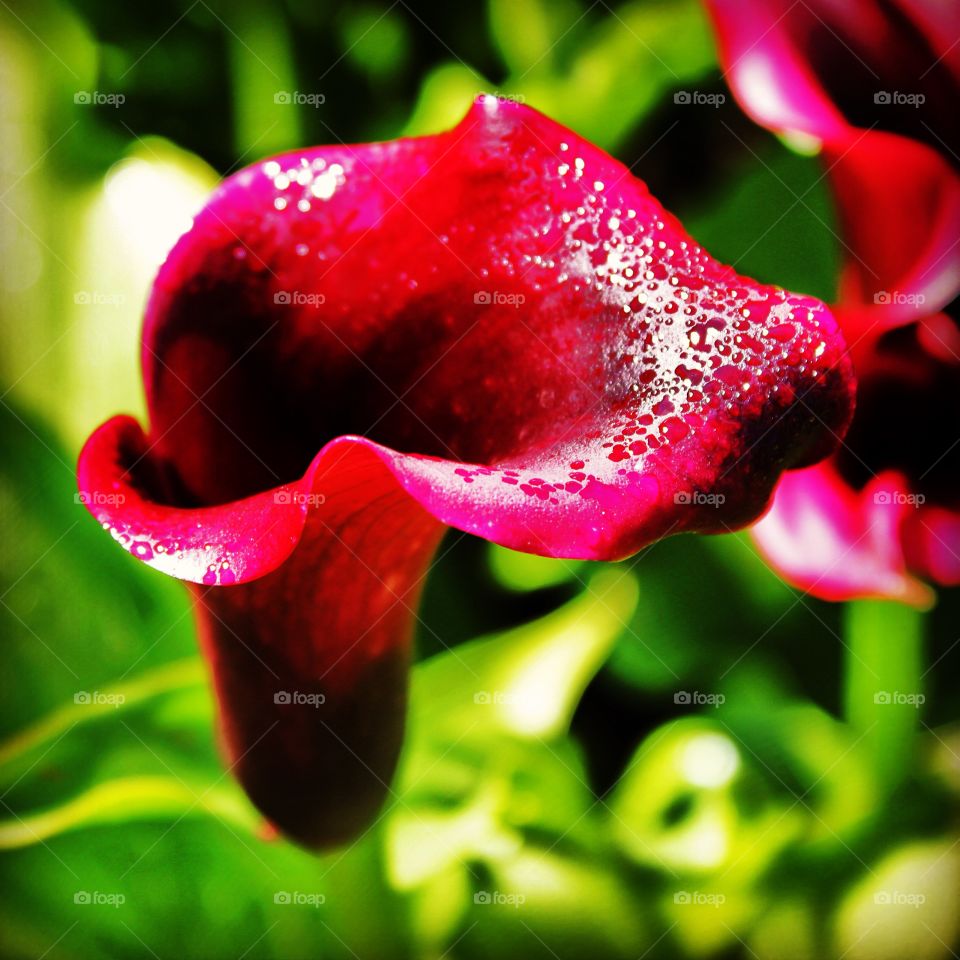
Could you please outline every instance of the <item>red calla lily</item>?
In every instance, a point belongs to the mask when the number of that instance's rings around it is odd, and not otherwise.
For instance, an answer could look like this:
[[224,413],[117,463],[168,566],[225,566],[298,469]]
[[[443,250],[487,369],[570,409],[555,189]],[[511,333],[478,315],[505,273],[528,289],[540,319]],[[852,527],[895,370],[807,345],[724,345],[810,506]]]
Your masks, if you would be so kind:
[[846,255],[837,314],[854,356],[859,384],[856,416],[843,448],[827,461],[781,478],[771,510],[752,532],[762,553],[789,581],[828,600],[886,597],[924,605],[932,598],[923,578],[943,584],[960,584],[960,468],[953,437],[943,434],[942,423],[956,423],[960,390],[960,336],[952,319],[939,311],[960,292],[960,126],[956,105],[960,88],[960,5],[918,0],[791,3],[787,0],[709,0],[727,78],[742,107],[761,124],[785,135],[802,134],[819,140],[838,206]]
[[867,332],[917,319],[950,303],[960,286],[960,174],[960,113],[955,109],[960,95],[960,5],[936,0],[848,0],[842,3],[822,0],[706,0],[715,25],[725,75],[742,107],[760,124],[785,135],[802,135],[820,142],[824,164],[833,183],[843,233],[846,261],[839,298],[847,306],[867,307],[848,316],[846,334],[852,344]]
[[852,379],[845,347],[831,313],[817,301],[745,280],[707,256],[623,165],[531,109],[482,97],[459,126],[442,135],[386,143],[296,151],[244,170],[225,181],[161,268],[146,315],[143,362],[150,417],[149,434],[123,416],[94,432],[80,457],[79,484],[95,516],[135,557],[194,585],[204,648],[212,665],[229,760],[252,799],[270,820],[303,845],[321,846],[349,839],[372,820],[385,795],[401,741],[409,644],[420,586],[445,524],[530,553],[573,558],[620,559],[672,531],[719,531],[749,523],[761,513],[782,470],[809,465],[829,453],[851,414]]

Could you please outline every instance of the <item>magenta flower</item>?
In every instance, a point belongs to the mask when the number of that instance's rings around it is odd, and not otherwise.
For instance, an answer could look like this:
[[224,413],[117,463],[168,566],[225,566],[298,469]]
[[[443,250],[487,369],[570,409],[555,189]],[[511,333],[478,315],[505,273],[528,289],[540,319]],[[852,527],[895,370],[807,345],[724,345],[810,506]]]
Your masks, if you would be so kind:
[[149,434],[127,416],[110,420],[90,438],[80,458],[79,483],[96,517],[134,557],[193,584],[204,649],[212,665],[228,759],[255,804],[292,839],[315,847],[348,839],[370,822],[383,799],[401,742],[409,645],[420,587],[446,524],[519,550],[569,558],[619,559],[674,531],[714,532],[748,524],[762,512],[782,470],[809,465],[829,453],[851,414],[852,377],[837,324],[822,303],[743,279],[707,256],[623,165],[533,110],[482,97],[459,126],[440,136],[293,152],[241,171],[223,184],[160,270],[145,320],[143,363],[150,418]]
[[932,596],[922,580],[960,584],[960,459],[939,425],[956,422],[960,392],[960,335],[952,318],[938,311],[960,292],[960,174],[960,123],[956,109],[960,82],[960,6],[924,0],[884,4],[866,0],[851,3],[709,0],[728,80],[742,105],[757,121],[785,135],[802,134],[821,142],[840,215],[846,259],[837,314],[852,350],[859,382],[856,416],[843,448],[819,465],[783,476],[772,509],[754,529],[755,541],[772,565],[799,587],[831,601],[881,596],[924,605]]
[[795,585],[828,600],[885,597],[925,606],[932,598],[924,579],[945,585],[960,585],[960,447],[942,426],[960,422],[960,333],[950,317],[940,313],[919,323],[910,323],[863,343],[870,348],[857,350],[858,396],[856,413],[844,444],[828,459],[807,469],[785,474],[779,482],[772,510],[752,529],[755,541],[767,560]]
[[808,137],[822,144],[823,161],[833,184],[844,240],[845,265],[839,299],[849,309],[844,330],[851,345],[866,332],[920,318],[947,305],[960,287],[960,180],[960,112],[956,111],[960,92],[960,5],[938,0],[857,0],[841,3],[824,0],[706,0],[716,28],[724,73],[742,107],[759,123],[783,135]]

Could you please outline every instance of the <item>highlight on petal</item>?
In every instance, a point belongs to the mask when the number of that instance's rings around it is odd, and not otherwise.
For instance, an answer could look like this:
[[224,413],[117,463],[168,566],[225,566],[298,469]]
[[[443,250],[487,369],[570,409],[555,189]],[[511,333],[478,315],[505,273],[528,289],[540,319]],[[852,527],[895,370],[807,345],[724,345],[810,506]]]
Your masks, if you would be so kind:
[[[483,97],[456,129],[442,135],[364,146],[320,148],[277,157],[236,174],[223,184],[163,265],[147,310],[143,359],[151,422],[148,434],[126,417],[111,421],[94,434],[81,456],[79,480],[91,511],[131,553],[160,570],[200,585],[198,609],[218,691],[228,752],[254,802],[287,833],[311,846],[340,841],[370,820],[385,793],[399,743],[407,649],[420,583],[444,523],[527,553],[586,559],[619,559],[674,531],[723,531],[749,523],[763,511],[781,471],[809,465],[830,452],[849,420],[853,376],[832,314],[820,302],[746,280],[710,258],[621,164],[531,109]],[[316,710],[269,699],[282,691],[304,693]]]
[[799,135],[819,141],[842,137],[848,124],[825,89],[808,54],[810,33],[800,25],[812,19],[809,6],[795,11],[789,3],[778,0],[762,0],[746,5],[735,0],[707,0],[707,8],[712,16],[724,75],[740,103],[758,124],[788,135]]

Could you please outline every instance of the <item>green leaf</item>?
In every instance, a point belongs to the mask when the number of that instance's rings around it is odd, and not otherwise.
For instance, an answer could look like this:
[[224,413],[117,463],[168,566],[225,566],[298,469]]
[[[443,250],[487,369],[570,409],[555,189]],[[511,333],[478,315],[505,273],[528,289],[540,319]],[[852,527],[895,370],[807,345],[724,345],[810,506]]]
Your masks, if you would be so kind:
[[[739,537],[700,537],[685,535],[659,542],[649,555],[630,563],[640,582],[637,611],[611,657],[610,668],[622,678],[647,693],[675,693],[679,690],[713,691],[742,665],[746,666],[767,652],[762,648],[751,650],[751,638],[763,636],[772,623],[779,623],[796,604],[794,593],[769,573],[752,548]],[[745,580],[759,580],[758,589],[744,590]],[[753,655],[746,661],[745,649]]]
[[519,552],[490,543],[488,553],[489,565],[495,580],[508,589],[515,591],[528,591],[561,585],[579,577],[579,571],[585,566],[583,561],[553,559]]
[[601,957],[607,960],[634,959],[658,940],[646,902],[600,856],[571,858],[556,850],[530,846],[496,864],[487,880],[479,877],[474,883],[474,896],[456,952],[465,958],[503,956],[551,959],[559,957]]
[[409,59],[411,44],[405,20],[393,8],[381,9],[372,6],[356,8],[350,7],[343,8],[342,15],[341,31],[344,54],[357,68],[377,79],[387,79],[402,69]]
[[840,252],[839,231],[821,159],[792,152],[771,136],[755,147],[744,145],[742,167],[729,183],[712,194],[708,207],[675,210],[692,236],[722,262],[732,264],[741,274],[830,301],[835,296]]
[[635,610],[637,586],[630,574],[613,566],[596,572],[587,582],[583,593],[553,613],[495,637],[474,640],[418,665],[412,680],[410,729],[477,725],[523,737],[548,738],[564,733],[585,686],[604,661]]
[[503,60],[511,73],[524,77],[535,70],[551,72],[558,54],[558,48],[565,37],[584,15],[579,4],[573,0],[490,0],[488,8],[491,33]]
[[758,774],[719,720],[703,717],[688,717],[662,725],[644,740],[629,763],[610,799],[612,833],[628,856],[640,863],[678,875],[706,877],[722,873],[730,887],[741,886],[756,877],[797,833],[804,818],[769,792]]
[[78,691],[71,703],[65,704],[32,725],[0,743],[0,777],[9,776],[11,765],[14,773],[31,754],[45,745],[49,750],[51,742],[59,739],[77,725],[99,719],[119,716],[118,710],[127,710],[155,696],[182,688],[205,684],[206,676],[199,658],[189,658],[162,666],[122,683],[107,686],[98,691]]
[[583,31],[572,60],[551,74],[540,73],[510,77],[502,86],[504,93],[522,95],[526,101],[605,149],[614,151],[671,90],[693,82],[706,73],[716,62],[713,40],[703,6],[695,0],[678,0],[674,2],[636,2],[624,4],[594,27]]
[[323,92],[314,90],[298,91],[293,60],[292,40],[285,17],[279,17],[268,4],[244,3],[229,6],[230,27],[226,31],[232,82],[235,148],[237,156],[254,158],[294,148],[303,143],[302,111],[319,108],[294,102],[293,94],[299,92],[315,96]]
[[496,862],[516,854],[530,837],[549,835],[568,846],[579,843],[587,847],[595,822],[585,816],[594,803],[580,752],[564,735],[585,686],[604,661],[636,602],[636,584],[626,572],[612,567],[592,574],[583,593],[549,615],[502,634],[469,642],[416,666],[413,679],[408,733],[398,779],[399,795],[388,823],[388,858],[391,880],[399,890],[417,890],[469,862]]
[[7,452],[0,467],[0,510],[5,519],[5,535],[0,541],[0,582],[7,584],[0,612],[0,627],[5,638],[5,668],[18,682],[9,686],[0,705],[1,727],[8,734],[29,727],[45,714],[71,701],[78,692],[99,690],[157,665],[197,653],[187,595],[182,585],[143,566],[117,547],[78,501],[73,457],[65,452],[48,428],[7,402],[0,407],[0,432]]
[[[567,29],[572,14],[538,5],[535,0],[526,0],[521,10],[501,4],[491,9],[492,26],[504,57],[514,68],[499,86],[490,83],[471,67],[461,62],[444,63],[427,74],[422,84],[419,100],[405,130],[407,134],[436,133],[450,128],[462,118],[473,98],[483,92],[516,98],[541,111],[608,150],[614,150],[670,90],[699,78],[715,64],[714,46],[704,10],[696,0],[627,3],[592,28],[588,18],[574,19]],[[550,45],[549,37],[557,37],[576,52],[564,63],[551,62],[559,47]],[[534,26],[528,35],[516,30],[516,17],[529,20]]]
[[422,82],[419,95],[411,115],[403,131],[404,136],[420,136],[443,132],[452,128],[463,118],[471,104],[478,94],[493,90],[493,86],[479,73],[461,62],[446,62],[428,71]]

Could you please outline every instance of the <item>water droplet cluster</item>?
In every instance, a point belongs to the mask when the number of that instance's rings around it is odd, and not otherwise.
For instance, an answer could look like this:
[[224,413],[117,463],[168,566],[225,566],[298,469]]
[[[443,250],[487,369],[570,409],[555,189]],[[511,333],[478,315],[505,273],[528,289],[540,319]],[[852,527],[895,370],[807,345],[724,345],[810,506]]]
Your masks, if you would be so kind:
[[314,203],[330,200],[346,180],[344,166],[337,162],[328,163],[324,157],[317,157],[311,160],[303,156],[298,163],[284,166],[276,160],[266,161],[261,168],[263,175],[271,181],[277,193],[273,201],[275,211],[295,210],[301,213],[309,213]]
[[[528,284],[550,304],[549,291],[559,291],[575,315],[583,348],[570,364],[589,356],[593,362],[578,369],[594,399],[574,431],[558,432],[553,456],[541,449],[509,459],[498,480],[538,501],[557,504],[568,496],[597,497],[598,486],[628,475],[651,473],[659,478],[665,495],[682,481],[709,480],[719,464],[745,452],[746,424],[775,424],[790,405],[813,389],[838,354],[826,348],[835,333],[833,321],[818,302],[743,280],[731,268],[720,265],[692,240],[635,179],[601,154],[559,142],[544,179],[546,198],[540,223],[525,223],[527,241],[522,259]],[[463,468],[456,471],[467,484],[477,480],[476,472]],[[563,452],[586,454],[565,462]],[[542,161],[543,144],[532,152]]]

